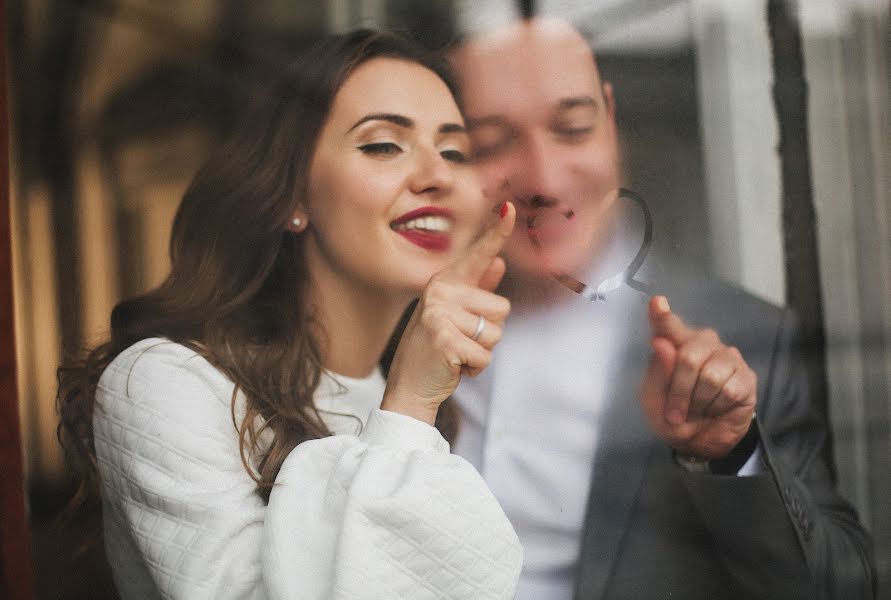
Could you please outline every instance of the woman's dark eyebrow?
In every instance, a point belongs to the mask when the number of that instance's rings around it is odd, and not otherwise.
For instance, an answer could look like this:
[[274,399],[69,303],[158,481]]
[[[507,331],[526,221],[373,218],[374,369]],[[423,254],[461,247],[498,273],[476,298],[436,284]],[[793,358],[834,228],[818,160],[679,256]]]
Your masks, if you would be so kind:
[[466,128],[459,124],[451,123],[447,123],[439,126],[439,133],[445,134],[456,133],[466,133]]
[[365,116],[358,120],[348,131],[349,132],[364,123],[373,120],[380,120],[393,123],[398,126],[406,128],[414,128],[414,122],[410,119],[402,115],[386,113],[373,113]]
[[[387,113],[375,113],[364,116],[360,119],[348,130],[348,133],[362,124],[369,121],[378,120],[389,122],[401,127],[410,129],[414,127],[414,121],[402,115]],[[440,126],[438,131],[445,134],[452,133],[462,133],[466,132],[465,127],[456,123],[447,123]]]

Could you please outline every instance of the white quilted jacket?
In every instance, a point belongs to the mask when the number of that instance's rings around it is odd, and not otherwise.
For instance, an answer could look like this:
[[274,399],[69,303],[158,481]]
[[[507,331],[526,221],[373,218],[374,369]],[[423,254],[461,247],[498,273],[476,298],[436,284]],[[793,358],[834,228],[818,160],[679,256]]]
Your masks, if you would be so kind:
[[[104,372],[99,383],[94,421],[95,443],[103,489],[106,548],[122,598],[167,598],[188,599],[219,598],[358,599],[423,598],[512,599],[523,560],[517,536],[478,473],[463,459],[449,453],[449,445],[434,428],[412,418],[378,409],[385,383],[379,373],[367,380],[324,377],[314,401],[336,436],[303,443],[291,452],[281,469],[268,505],[263,503],[241,461],[231,407],[233,384],[209,363],[184,346],[157,338],[140,341],[119,355]],[[236,421],[243,415],[243,396],[236,401]]]

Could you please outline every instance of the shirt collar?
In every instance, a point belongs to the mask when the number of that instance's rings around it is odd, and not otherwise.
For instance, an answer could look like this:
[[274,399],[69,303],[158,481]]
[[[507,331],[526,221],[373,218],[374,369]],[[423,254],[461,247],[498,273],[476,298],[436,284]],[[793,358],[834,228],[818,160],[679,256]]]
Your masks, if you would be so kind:
[[[314,402],[323,419],[335,433],[359,433],[364,427],[371,412],[380,406],[385,388],[387,383],[378,367],[369,376],[362,378],[351,377],[323,370],[319,385],[314,395]],[[344,426],[350,422],[358,427]]]

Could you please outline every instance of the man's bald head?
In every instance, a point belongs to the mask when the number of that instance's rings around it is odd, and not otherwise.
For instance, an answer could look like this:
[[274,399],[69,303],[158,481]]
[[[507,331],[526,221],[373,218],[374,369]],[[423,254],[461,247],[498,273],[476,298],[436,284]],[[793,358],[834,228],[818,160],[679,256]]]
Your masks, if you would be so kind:
[[[511,23],[491,32],[474,36],[459,46],[450,56],[466,94],[474,105],[481,105],[489,109],[499,104],[498,99],[504,99],[503,89],[524,90],[524,97],[532,99],[541,96],[547,88],[562,89],[564,84],[586,84],[589,89],[599,90],[602,85],[594,56],[585,40],[573,26],[562,20],[550,17],[536,17]],[[473,114],[473,107],[468,107],[468,112]]]
[[609,84],[602,84],[594,57],[584,38],[570,24],[554,18],[539,17],[523,20],[469,39],[452,53],[451,60],[461,83],[467,124],[475,145],[478,169],[489,195],[507,190],[518,205],[518,223],[527,223],[533,204],[544,204],[574,218],[555,224],[552,232],[543,231],[534,246],[526,230],[519,229],[505,247],[509,263],[523,271],[542,274],[545,264],[568,270],[583,267],[597,247],[606,211],[610,208],[609,193],[618,187],[618,157],[612,91]]

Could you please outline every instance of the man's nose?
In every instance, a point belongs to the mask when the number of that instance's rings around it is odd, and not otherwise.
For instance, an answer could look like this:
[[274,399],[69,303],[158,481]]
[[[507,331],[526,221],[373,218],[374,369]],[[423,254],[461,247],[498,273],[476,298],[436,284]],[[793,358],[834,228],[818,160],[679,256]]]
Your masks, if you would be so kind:
[[560,197],[562,188],[566,183],[560,175],[561,167],[557,158],[558,153],[551,150],[549,142],[542,136],[529,138],[518,150],[518,159],[511,174],[509,183],[511,190],[520,202],[527,204],[529,208],[543,208],[553,205],[556,199]]
[[447,191],[451,189],[454,183],[454,166],[442,156],[437,148],[431,148],[419,147],[415,152],[413,168],[410,174],[409,186],[412,192],[419,194],[427,194]]

